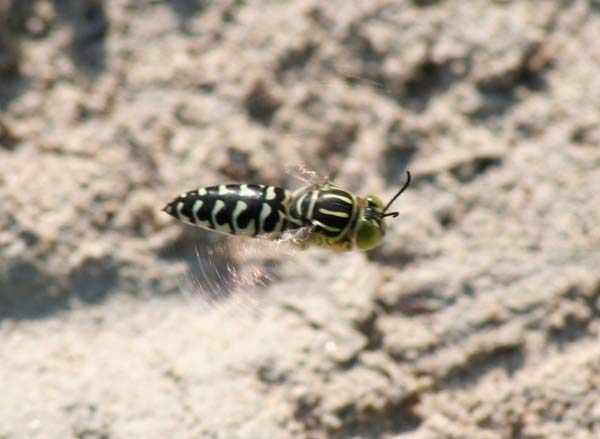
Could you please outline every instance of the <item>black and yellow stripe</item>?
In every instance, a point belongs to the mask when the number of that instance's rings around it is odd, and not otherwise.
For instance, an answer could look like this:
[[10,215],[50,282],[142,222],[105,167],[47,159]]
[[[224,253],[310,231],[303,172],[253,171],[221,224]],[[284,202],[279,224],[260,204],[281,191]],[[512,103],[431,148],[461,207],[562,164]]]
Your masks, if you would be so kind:
[[288,223],[290,228],[309,226],[315,227],[313,232],[324,236],[331,242],[335,242],[345,236],[346,232],[352,227],[356,220],[357,214],[357,205],[355,196],[351,193],[328,182],[324,187],[315,188],[311,190],[301,190],[293,194],[288,214]]
[[278,233],[286,228],[287,208],[291,195],[289,191],[278,187],[248,184],[228,184],[223,185],[207,187],[181,194],[164,208],[165,212],[184,222],[220,232],[239,235],[254,236],[271,233]]
[[311,241],[326,246],[352,243],[350,236],[356,225],[359,209],[355,195],[329,182],[321,186],[303,188],[293,193],[279,187],[249,184],[232,184],[206,187],[180,194],[162,210],[184,222],[223,233],[239,235],[254,236],[269,234],[279,237],[284,231],[310,227]]

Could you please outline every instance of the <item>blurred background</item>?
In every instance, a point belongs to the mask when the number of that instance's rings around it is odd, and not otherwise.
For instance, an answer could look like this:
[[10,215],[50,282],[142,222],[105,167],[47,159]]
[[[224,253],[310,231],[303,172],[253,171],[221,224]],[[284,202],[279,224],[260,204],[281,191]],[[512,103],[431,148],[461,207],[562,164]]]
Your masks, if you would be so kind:
[[[0,384],[0,438],[241,438],[414,438],[600,438],[600,80],[600,5],[597,1],[477,0],[316,1],[222,0],[0,0]],[[359,195],[376,194],[387,201],[401,186],[409,168],[413,183],[395,205],[401,216],[389,220],[385,243],[373,252],[340,254],[314,249],[275,257],[277,265],[260,266],[273,280],[264,285],[238,284],[218,274],[243,264],[228,256],[205,263],[199,258],[220,242],[214,234],[180,224],[160,210],[174,195],[197,187],[232,182],[295,185],[287,167],[302,163]],[[212,291],[229,298],[204,307]]]

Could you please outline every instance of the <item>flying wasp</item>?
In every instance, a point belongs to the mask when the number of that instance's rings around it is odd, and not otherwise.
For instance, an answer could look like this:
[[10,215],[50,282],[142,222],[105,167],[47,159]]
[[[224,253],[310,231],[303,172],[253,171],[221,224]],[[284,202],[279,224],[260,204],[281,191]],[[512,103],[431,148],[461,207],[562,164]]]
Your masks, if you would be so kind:
[[228,184],[201,188],[183,193],[165,206],[164,211],[174,217],[186,223],[223,233],[289,241],[301,248],[305,248],[312,244],[337,251],[347,251],[357,248],[364,251],[372,249],[381,244],[385,234],[385,217],[398,217],[398,212],[387,212],[398,196],[410,185],[411,175],[407,170],[407,181],[386,205],[378,196],[368,195],[363,199],[329,181],[307,185],[293,192],[276,186],[248,184]]

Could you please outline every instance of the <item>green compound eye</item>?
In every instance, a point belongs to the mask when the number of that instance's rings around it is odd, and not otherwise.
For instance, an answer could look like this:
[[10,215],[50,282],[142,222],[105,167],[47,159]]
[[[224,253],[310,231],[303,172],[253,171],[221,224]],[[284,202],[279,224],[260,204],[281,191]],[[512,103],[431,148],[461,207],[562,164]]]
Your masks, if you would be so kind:
[[382,241],[384,232],[381,226],[370,220],[362,219],[359,223],[356,236],[356,244],[359,249],[364,251],[372,249],[378,246]]
[[372,205],[377,209],[383,211],[385,206],[382,200],[377,196],[373,195],[370,195],[366,197],[366,198],[368,205]]

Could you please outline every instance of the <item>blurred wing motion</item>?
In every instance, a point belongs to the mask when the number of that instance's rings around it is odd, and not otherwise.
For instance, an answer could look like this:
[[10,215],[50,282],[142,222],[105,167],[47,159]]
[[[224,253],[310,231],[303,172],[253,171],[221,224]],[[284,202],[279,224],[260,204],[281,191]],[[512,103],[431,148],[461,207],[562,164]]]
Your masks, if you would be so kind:
[[329,177],[324,175],[309,168],[306,164],[302,163],[297,164],[289,164],[285,166],[286,175],[288,175],[299,182],[304,186],[314,187],[318,187],[324,184],[330,180]]
[[[253,306],[260,291],[276,279],[279,264],[298,251],[296,247],[283,240],[270,240],[262,239],[250,240],[234,236],[228,236],[213,244],[206,244],[195,243],[195,253],[188,261],[188,268],[184,277],[180,283],[180,289],[188,300],[202,306],[211,308],[233,297],[244,306]],[[295,239],[290,235],[289,240]]]

